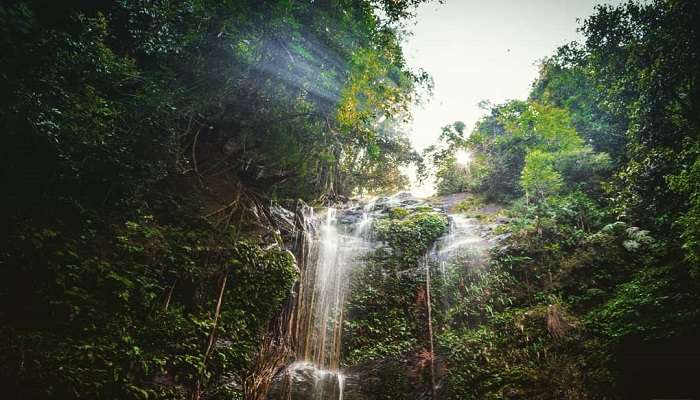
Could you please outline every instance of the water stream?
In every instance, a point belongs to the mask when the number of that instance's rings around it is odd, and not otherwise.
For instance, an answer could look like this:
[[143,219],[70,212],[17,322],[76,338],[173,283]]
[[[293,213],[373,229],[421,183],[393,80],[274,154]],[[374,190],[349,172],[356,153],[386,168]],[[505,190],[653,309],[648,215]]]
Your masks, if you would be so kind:
[[449,233],[438,241],[434,255],[439,260],[446,261],[467,251],[471,252],[474,256],[482,255],[488,246],[484,237],[480,236],[479,229],[483,225],[478,219],[467,217],[461,214],[448,214],[449,220]]
[[[460,214],[448,214],[449,222],[449,233],[438,240],[430,254],[430,261],[438,265],[443,285],[447,285],[450,278],[450,272],[447,265],[456,263],[474,266],[478,265],[484,261],[490,244],[487,239],[482,236],[480,230],[485,226],[482,222],[474,218],[470,218]],[[448,307],[450,299],[443,299]]]
[[338,210],[329,206],[325,211],[325,216],[316,219],[319,223],[317,235],[307,235],[305,246],[307,253],[306,269],[300,284],[297,307],[298,320],[295,332],[297,347],[297,362],[288,368],[288,372],[295,369],[303,368],[313,375],[314,386],[312,396],[316,400],[343,399],[345,377],[340,369],[342,332],[344,303],[347,295],[349,274],[358,265],[371,246],[369,237],[372,220],[371,211],[374,203],[370,202],[363,208],[361,217],[354,221],[340,221]]
[[[350,274],[357,268],[361,267],[365,256],[375,245],[371,236],[372,219],[387,210],[375,211],[375,202],[370,202],[362,207],[352,207],[340,209],[329,207],[314,216],[311,208],[306,218],[314,222],[315,228],[313,234],[306,235],[303,243],[305,266],[298,288],[296,314],[293,332],[297,361],[286,368],[291,393],[291,385],[295,385],[295,393],[303,393],[303,398],[318,400],[343,400],[346,378],[340,368],[345,300],[348,296]],[[439,240],[423,260],[427,295],[430,296],[431,266],[437,266],[437,277],[445,286],[450,275],[448,268],[463,257],[481,257],[488,245],[478,229],[483,225],[478,221],[457,214],[449,215],[450,225],[449,232]],[[431,358],[432,398],[436,398],[435,367]],[[431,355],[433,351],[431,310],[427,309]],[[385,199],[385,207],[391,207],[396,198]]]

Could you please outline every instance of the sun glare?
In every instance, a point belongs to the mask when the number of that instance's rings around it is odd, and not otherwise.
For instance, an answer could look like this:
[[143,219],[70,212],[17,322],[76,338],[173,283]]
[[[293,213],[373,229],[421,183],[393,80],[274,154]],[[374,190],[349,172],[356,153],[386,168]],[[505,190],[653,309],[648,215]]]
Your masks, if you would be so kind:
[[472,161],[472,157],[471,153],[465,150],[460,150],[455,154],[456,160],[459,165],[466,166]]

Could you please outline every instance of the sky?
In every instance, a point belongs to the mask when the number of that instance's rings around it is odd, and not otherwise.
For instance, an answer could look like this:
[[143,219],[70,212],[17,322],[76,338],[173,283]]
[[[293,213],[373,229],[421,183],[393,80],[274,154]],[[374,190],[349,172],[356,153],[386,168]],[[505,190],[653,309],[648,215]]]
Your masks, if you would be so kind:
[[[413,106],[413,120],[409,135],[414,147],[420,150],[437,141],[441,127],[456,121],[464,121],[469,132],[484,112],[477,104],[484,99],[497,104],[509,99],[526,99],[538,71],[537,61],[553,54],[557,47],[575,40],[581,41],[582,37],[577,31],[577,18],[583,19],[593,13],[595,4],[618,4],[621,0],[446,0],[443,5],[436,2],[420,5],[414,20],[407,28],[414,33],[404,40],[403,47],[407,61],[412,68],[426,70],[434,79],[434,94],[427,104]],[[420,194],[430,194],[431,185],[413,189]]]

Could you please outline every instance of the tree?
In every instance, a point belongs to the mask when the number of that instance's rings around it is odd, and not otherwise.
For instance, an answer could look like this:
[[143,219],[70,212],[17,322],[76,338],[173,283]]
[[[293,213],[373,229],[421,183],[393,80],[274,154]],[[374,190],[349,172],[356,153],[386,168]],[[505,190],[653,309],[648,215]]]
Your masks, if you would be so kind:
[[540,200],[550,195],[556,194],[562,188],[563,182],[561,176],[554,167],[555,159],[555,155],[541,150],[533,150],[526,155],[524,168],[521,173],[520,181],[526,196]]
[[422,180],[434,178],[437,191],[440,195],[463,192],[469,188],[470,180],[471,166],[459,163],[458,154],[465,151],[467,142],[465,135],[465,123],[458,121],[448,125],[444,126],[438,140],[438,144],[430,146],[423,151],[423,161],[419,167],[419,175]]
[[696,1],[674,1],[630,2],[620,6],[599,6],[595,14],[583,24],[582,31],[587,37],[582,49],[594,83],[601,94],[601,102],[615,115],[624,115],[628,120],[626,138],[628,163],[619,170],[615,191],[620,193],[616,200],[620,211],[642,224],[666,232],[672,229],[679,217],[690,209],[690,192],[676,191],[669,183],[673,176],[688,175],[698,157],[698,133],[700,128],[698,106],[700,95],[698,82],[700,78],[697,22],[700,16],[700,7]]
[[[213,398],[242,398],[241,390],[228,382],[243,383],[254,367],[253,360],[265,331],[287,297],[299,271],[286,249],[269,204],[299,198],[314,201],[334,201],[359,189],[390,190],[405,182],[399,169],[415,159],[401,126],[408,106],[427,81],[427,75],[410,71],[403,58],[399,38],[402,21],[421,0],[393,1],[380,0],[292,2],[284,0],[162,1],[125,0],[52,2],[25,0],[0,3],[0,136],[0,175],[6,195],[0,199],[0,250],[2,315],[0,379],[17,398],[199,398],[203,391]],[[221,347],[214,337],[232,340]]]
[[[608,157],[603,154],[597,154],[584,146],[584,141],[573,126],[570,113],[564,109],[534,101],[511,101],[501,105],[491,106],[491,113],[478,122],[467,142],[468,148],[476,154],[476,166],[481,171],[475,178],[480,181],[473,186],[490,197],[504,199],[515,199],[522,193],[520,189],[530,190],[540,198],[546,193],[552,193],[564,188],[573,189],[583,175],[582,171],[577,170],[577,162],[596,168],[588,172],[587,178],[596,179],[605,174]],[[538,173],[546,174],[541,178],[548,178],[548,183],[539,184],[534,180]],[[547,167],[542,171],[537,171],[536,167]],[[528,157],[531,163],[528,167]]]

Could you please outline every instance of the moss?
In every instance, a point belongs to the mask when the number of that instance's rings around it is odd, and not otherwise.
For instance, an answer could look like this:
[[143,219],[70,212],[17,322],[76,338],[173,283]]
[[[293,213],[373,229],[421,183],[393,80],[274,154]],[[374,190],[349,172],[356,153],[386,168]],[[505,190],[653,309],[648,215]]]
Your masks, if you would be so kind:
[[420,210],[399,217],[393,213],[387,218],[378,220],[374,225],[378,239],[386,243],[408,268],[412,266],[420,256],[424,254],[437,239],[447,231],[448,222],[445,215],[434,211]]
[[390,218],[393,219],[400,219],[405,217],[410,214],[410,211],[402,207],[397,207],[390,210]]

